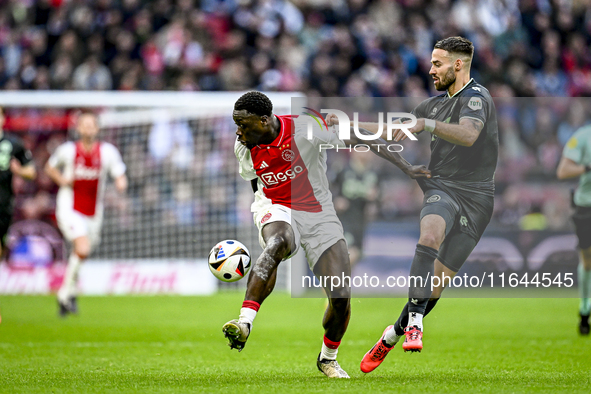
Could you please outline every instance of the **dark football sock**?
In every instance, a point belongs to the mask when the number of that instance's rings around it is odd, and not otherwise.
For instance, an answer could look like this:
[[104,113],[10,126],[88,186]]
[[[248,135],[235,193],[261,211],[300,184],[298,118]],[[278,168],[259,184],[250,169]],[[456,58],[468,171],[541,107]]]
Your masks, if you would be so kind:
[[424,317],[425,316],[427,316],[436,305],[439,300],[439,298],[432,298],[434,299],[429,299],[429,300],[425,309]]
[[[408,324],[408,301],[404,308],[402,313],[394,325],[395,330],[397,335],[404,335],[404,329]],[[440,298],[436,298],[434,299],[429,299],[425,311],[424,316],[428,315],[431,311],[436,305]]]
[[434,272],[434,262],[437,257],[438,251],[433,248],[419,244],[417,244],[414,258],[410,269],[409,288],[409,297],[408,312],[413,313],[419,313],[424,315],[426,307],[431,295],[431,289],[430,282]]

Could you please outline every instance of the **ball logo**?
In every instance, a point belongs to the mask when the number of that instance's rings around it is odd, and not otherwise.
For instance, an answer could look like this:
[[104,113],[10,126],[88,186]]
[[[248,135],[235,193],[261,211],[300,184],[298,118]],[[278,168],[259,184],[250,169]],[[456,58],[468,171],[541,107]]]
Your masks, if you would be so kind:
[[265,214],[261,220],[261,223],[265,223],[266,222],[270,219],[272,215],[271,213],[266,213],[268,214]]
[[295,153],[290,149],[284,149],[282,153],[282,158],[286,161],[292,162],[295,158]]
[[436,202],[441,200],[441,199],[440,195],[432,195],[432,196],[428,198],[426,202],[429,203],[431,203]]

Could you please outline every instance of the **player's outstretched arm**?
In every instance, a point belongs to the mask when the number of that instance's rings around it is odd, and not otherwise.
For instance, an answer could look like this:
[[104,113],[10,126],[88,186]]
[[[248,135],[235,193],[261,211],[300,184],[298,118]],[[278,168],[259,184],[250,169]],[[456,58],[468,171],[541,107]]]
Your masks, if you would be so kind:
[[[462,118],[458,124],[451,124],[424,118],[419,118],[416,125],[408,130],[414,134],[419,133],[424,130],[426,130],[439,137],[447,141],[457,145],[469,147],[473,145],[477,140],[484,125],[481,121],[471,118]],[[399,129],[393,135],[393,139],[396,143],[405,139],[408,136]]]
[[[381,138],[385,140],[387,139],[387,129],[382,123],[381,128],[379,123],[375,122],[358,122],[359,129],[364,129],[370,132],[374,135],[381,129],[382,133]],[[329,113],[326,117],[327,126],[331,126],[339,124],[339,121],[337,115],[333,113]],[[400,119],[396,119],[391,123],[398,124],[402,123]],[[395,136],[397,131],[406,136],[399,128],[393,131],[396,132],[392,135]],[[354,121],[350,121],[350,126],[354,127]]]
[[10,163],[10,168],[12,173],[21,177],[27,180],[34,180],[37,174],[36,169],[33,163],[31,162],[25,165],[22,165],[19,160],[13,158]]
[[[382,158],[394,164],[412,179],[423,178],[431,178],[431,172],[423,165],[413,165],[406,160],[398,153],[389,151],[385,146],[389,145],[387,141],[382,138],[380,138],[373,141],[373,143],[368,145],[373,153]],[[345,143],[350,142],[356,144],[366,144],[366,141],[362,140],[356,136],[353,130],[351,130],[351,137],[349,141],[344,141]],[[374,134],[369,131],[359,127],[359,133],[366,135]]]

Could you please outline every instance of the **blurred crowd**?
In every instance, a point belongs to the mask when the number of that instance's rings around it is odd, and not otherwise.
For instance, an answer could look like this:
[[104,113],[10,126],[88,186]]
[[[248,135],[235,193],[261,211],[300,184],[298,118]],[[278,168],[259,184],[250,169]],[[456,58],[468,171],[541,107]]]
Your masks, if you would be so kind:
[[336,96],[419,96],[428,95],[432,85],[428,76],[430,54],[435,40],[452,35],[464,35],[475,43],[474,75],[480,82],[492,90],[509,89],[515,96],[582,96],[591,94],[591,56],[588,47],[591,36],[591,1],[584,0],[244,0],[4,0],[0,2],[0,87],[6,89],[179,90],[238,90],[256,88],[260,90],[303,91],[309,95]]
[[[522,226],[528,215],[545,215],[544,228],[563,229],[568,227],[569,204],[568,185],[556,182],[554,172],[564,144],[576,129],[589,122],[591,86],[591,0],[153,0],[0,0],[0,90],[153,90],[204,91],[227,90],[302,91],[309,97],[411,97],[419,100],[435,94],[428,74],[433,43],[444,36],[463,35],[474,41],[476,51],[472,69],[473,76],[496,96],[501,143],[500,160],[496,177],[497,193],[494,223],[506,226]],[[234,129],[230,119],[214,121],[155,122],[153,126],[105,131],[104,137],[119,146],[130,169],[130,194],[126,199],[107,194],[107,206],[114,212],[113,219],[122,229],[161,223],[176,226],[205,225],[215,237],[217,223],[249,223],[248,201],[239,195],[249,193],[248,184],[220,182],[224,175],[234,177],[236,171],[232,148]],[[381,180],[365,210],[369,218],[415,218],[421,199],[418,188],[375,158],[371,167]],[[54,147],[67,138],[68,124],[60,125],[64,112],[7,109],[7,130],[21,131],[38,164],[41,169]],[[42,173],[32,185],[17,181],[17,218],[36,218],[50,221],[55,187]],[[405,157],[414,162],[427,162],[429,141],[405,149]],[[335,159],[334,169],[362,168],[357,164]],[[335,183],[336,198],[343,197]]]

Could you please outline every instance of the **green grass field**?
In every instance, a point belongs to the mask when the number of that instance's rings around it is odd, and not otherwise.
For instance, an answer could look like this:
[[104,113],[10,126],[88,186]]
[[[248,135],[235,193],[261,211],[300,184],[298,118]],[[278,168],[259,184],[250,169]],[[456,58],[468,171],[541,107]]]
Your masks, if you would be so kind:
[[262,307],[245,350],[241,353],[228,349],[220,328],[227,320],[237,317],[243,294],[231,293],[207,297],[83,297],[80,301],[81,316],[57,319],[54,297],[1,297],[0,304],[3,320],[0,326],[0,391],[14,393],[202,392],[219,393],[393,392],[440,393],[467,392],[503,393],[560,392],[591,393],[591,338],[579,338],[576,329],[577,299],[444,299],[427,319],[423,353],[406,355],[398,344],[383,364],[371,374],[365,375],[359,371],[359,360],[399,312],[404,299],[357,299],[353,301],[351,324],[340,348],[339,362],[353,379],[347,380],[329,380],[316,370],[315,360],[320,348],[323,332],[320,323],[325,303],[323,299],[293,299],[284,293],[273,294]]

